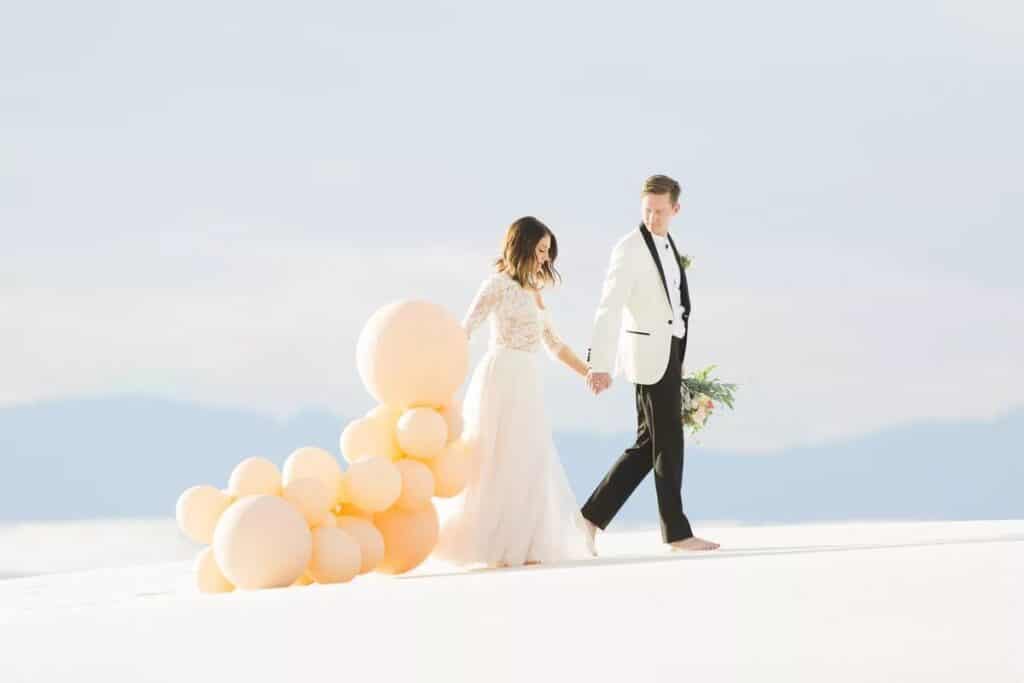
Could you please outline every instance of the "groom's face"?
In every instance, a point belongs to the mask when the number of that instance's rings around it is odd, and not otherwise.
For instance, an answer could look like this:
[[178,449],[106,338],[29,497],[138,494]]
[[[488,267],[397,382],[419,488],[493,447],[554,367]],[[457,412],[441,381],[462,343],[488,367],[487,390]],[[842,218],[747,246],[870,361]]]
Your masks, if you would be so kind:
[[679,211],[679,203],[673,204],[669,194],[644,194],[642,198],[642,208],[643,220],[648,229],[657,234],[663,235],[667,233],[672,219]]

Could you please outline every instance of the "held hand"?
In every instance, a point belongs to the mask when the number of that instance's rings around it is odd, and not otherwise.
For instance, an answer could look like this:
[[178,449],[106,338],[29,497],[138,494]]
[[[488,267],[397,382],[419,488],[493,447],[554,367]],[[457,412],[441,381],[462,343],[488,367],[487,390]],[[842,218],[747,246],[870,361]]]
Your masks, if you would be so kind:
[[587,385],[588,387],[594,395],[598,395],[609,388],[611,386],[612,380],[611,376],[607,373],[590,371],[587,376]]

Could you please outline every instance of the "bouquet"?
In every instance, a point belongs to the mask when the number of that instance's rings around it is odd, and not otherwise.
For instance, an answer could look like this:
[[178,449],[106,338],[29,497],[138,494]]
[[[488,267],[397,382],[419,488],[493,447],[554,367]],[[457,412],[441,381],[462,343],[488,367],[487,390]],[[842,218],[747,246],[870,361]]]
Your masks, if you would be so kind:
[[684,428],[688,428],[692,434],[703,429],[714,410],[716,401],[726,405],[729,409],[733,409],[737,385],[720,381],[717,377],[712,377],[711,373],[717,366],[711,365],[689,376],[684,376],[681,387],[683,412],[682,417]]

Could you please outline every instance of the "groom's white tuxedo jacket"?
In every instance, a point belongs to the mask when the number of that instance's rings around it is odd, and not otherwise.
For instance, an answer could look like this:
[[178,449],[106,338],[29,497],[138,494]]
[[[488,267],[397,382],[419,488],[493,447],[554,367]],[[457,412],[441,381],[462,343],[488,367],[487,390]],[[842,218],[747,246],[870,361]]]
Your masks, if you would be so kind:
[[[593,327],[592,342],[588,357],[592,372],[604,372],[615,375],[622,373],[634,384],[651,385],[661,380],[667,368],[673,335],[674,311],[660,260],[650,232],[642,226],[621,239],[613,249]],[[681,295],[684,325],[688,326],[690,304],[685,273],[680,265]],[[680,255],[669,236],[674,257],[678,260]]]

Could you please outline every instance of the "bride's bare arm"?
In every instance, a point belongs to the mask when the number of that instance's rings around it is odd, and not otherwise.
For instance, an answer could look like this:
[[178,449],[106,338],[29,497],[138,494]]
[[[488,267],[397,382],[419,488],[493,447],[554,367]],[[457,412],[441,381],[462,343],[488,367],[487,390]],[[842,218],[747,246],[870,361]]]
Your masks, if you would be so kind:
[[557,354],[557,358],[572,370],[581,376],[586,377],[589,371],[589,367],[586,362],[576,355],[571,348],[563,344]]
[[550,324],[546,322],[542,334],[542,340],[550,355],[559,360],[572,370],[583,377],[587,376],[589,369],[587,363],[577,356],[570,347],[561,340],[555,332]]

